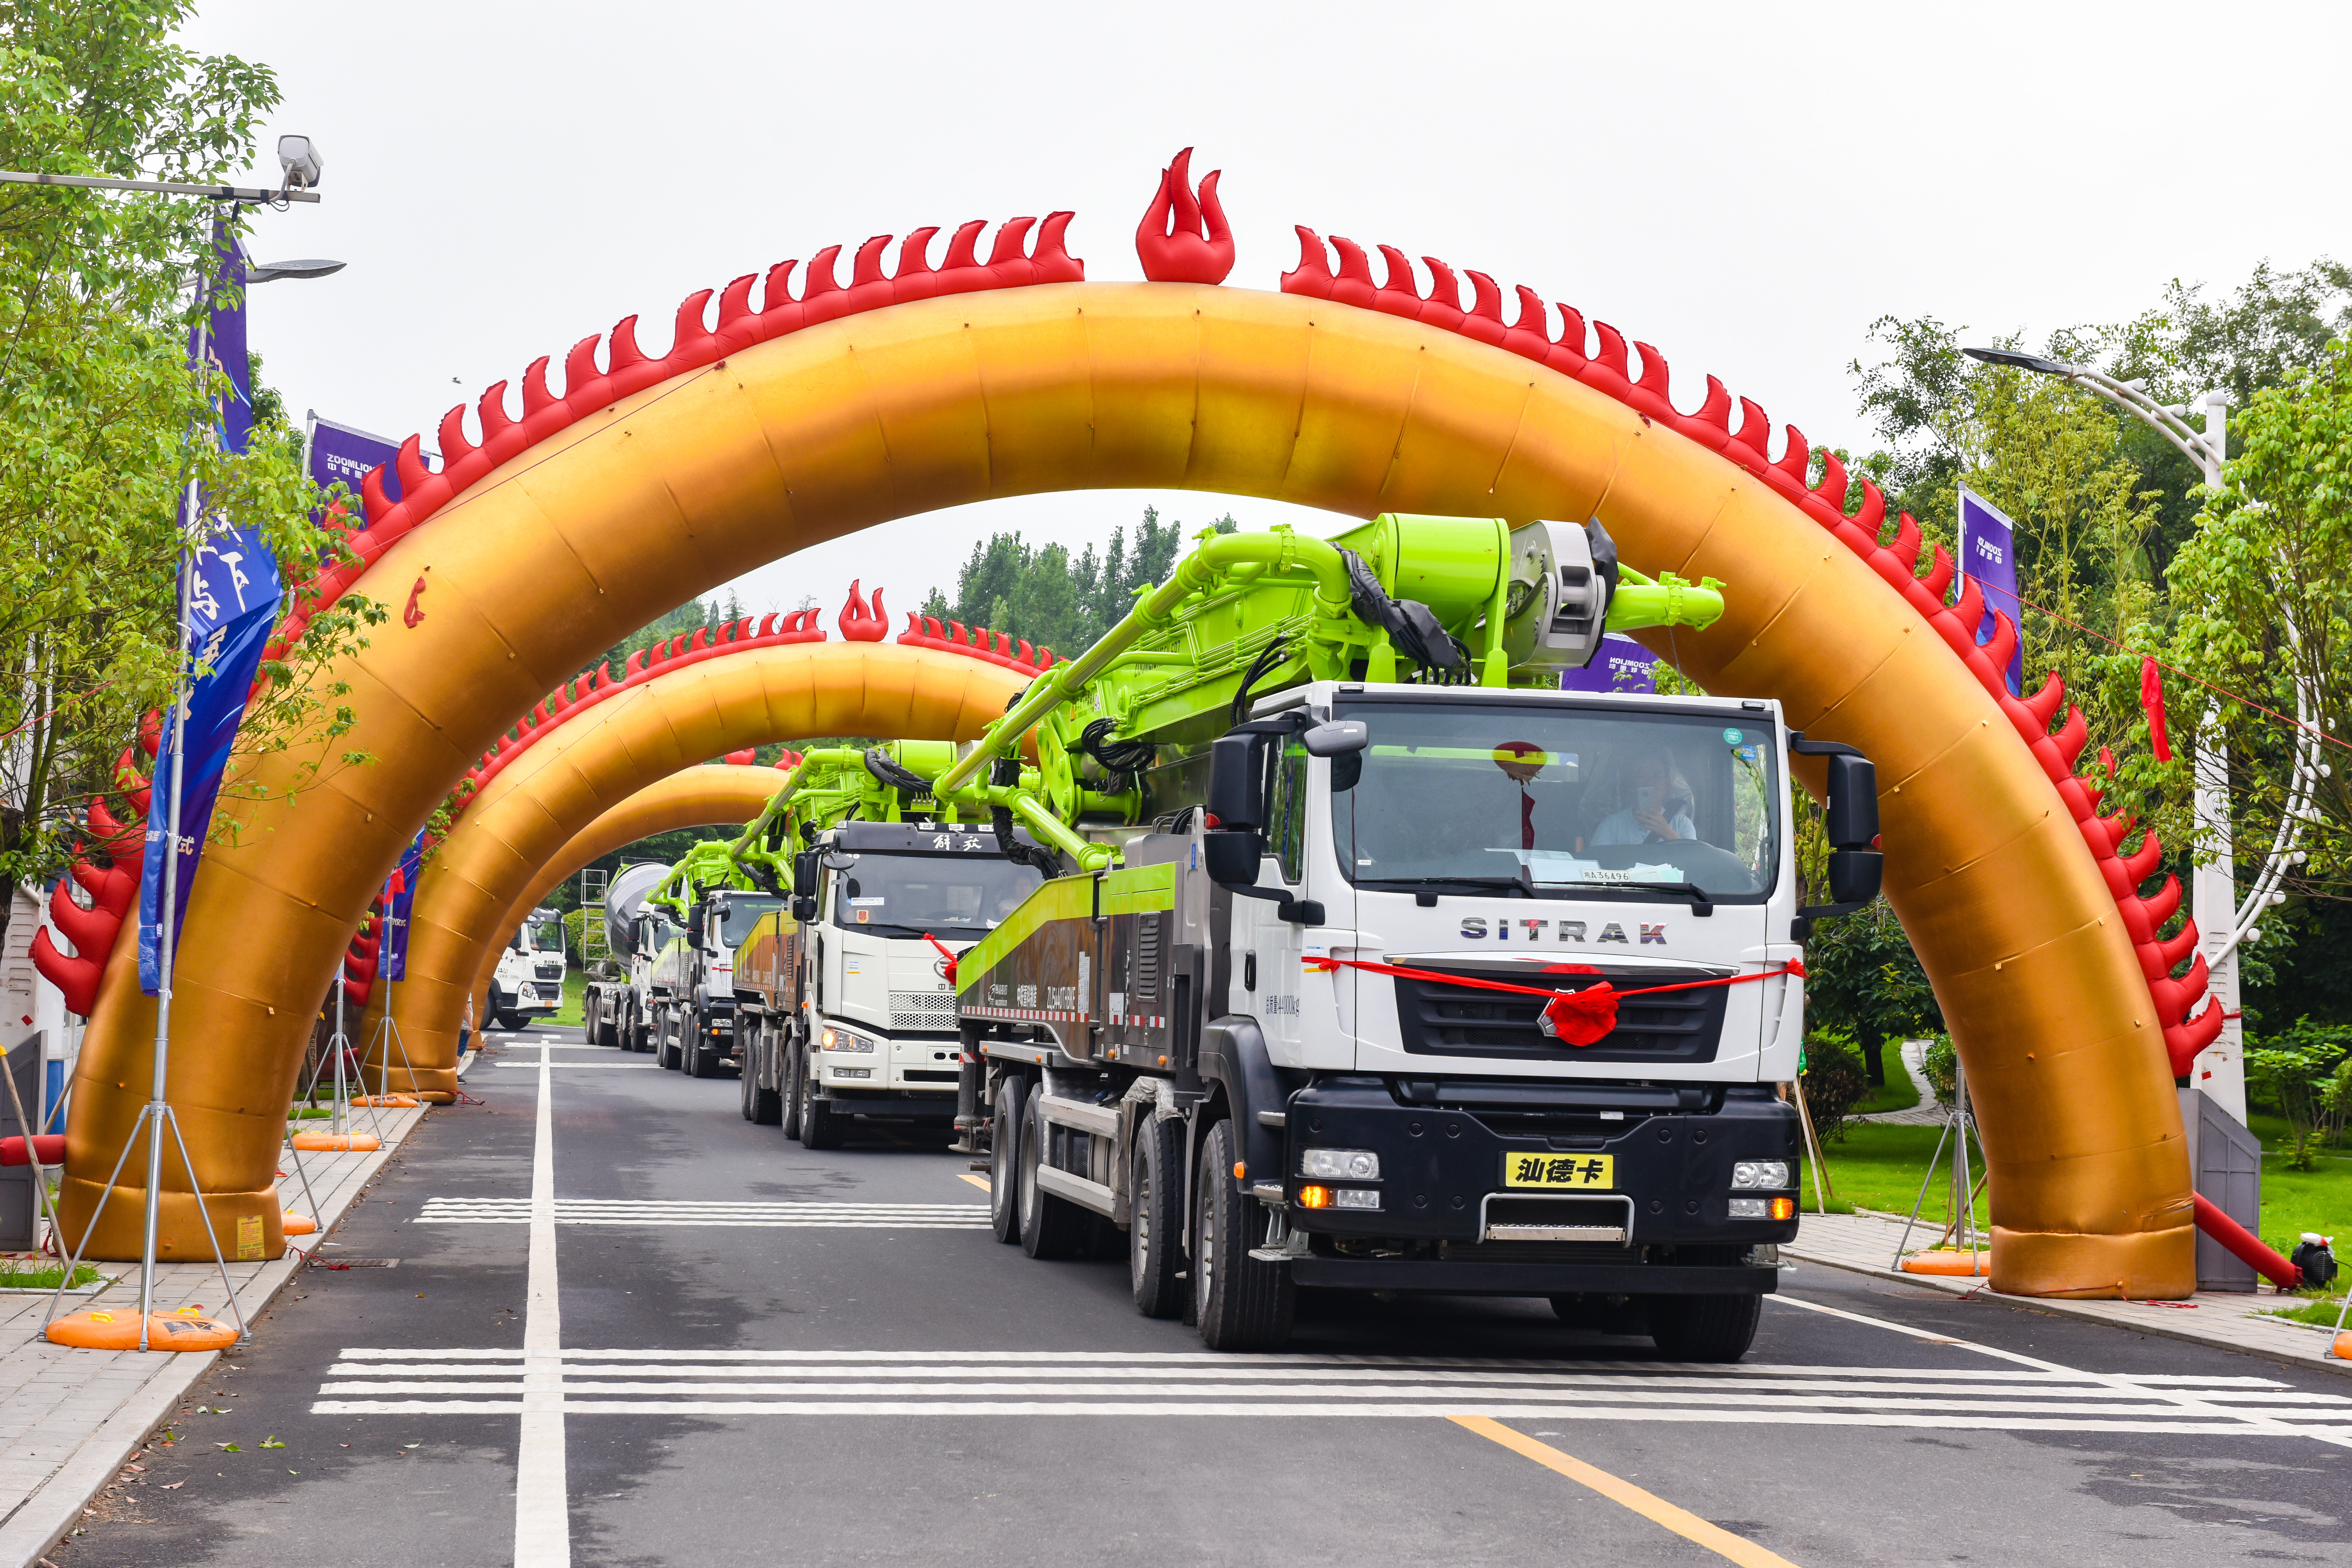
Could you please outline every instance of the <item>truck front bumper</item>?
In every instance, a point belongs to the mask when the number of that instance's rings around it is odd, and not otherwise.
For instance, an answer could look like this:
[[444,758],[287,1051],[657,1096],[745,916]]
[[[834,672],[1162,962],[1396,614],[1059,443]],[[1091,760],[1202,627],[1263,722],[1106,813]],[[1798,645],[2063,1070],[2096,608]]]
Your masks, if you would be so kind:
[[1685,1294],[1764,1294],[1777,1289],[1778,1267],[1737,1265],[1698,1266],[1650,1263],[1475,1261],[1339,1258],[1310,1255],[1287,1261],[1292,1281],[1300,1286],[1370,1290],[1471,1295],[1548,1296],[1557,1294],[1630,1295]]
[[[1437,1242],[1447,1258],[1426,1267],[1447,1269],[1534,1266],[1549,1261],[1512,1238],[1557,1223],[1581,1234],[1544,1238],[1545,1249],[1584,1274],[1613,1266],[1647,1273],[1683,1248],[1706,1248],[1707,1272],[1751,1273],[1728,1266],[1748,1247],[1795,1239],[1794,1187],[1733,1190],[1734,1162],[1780,1159],[1797,1175],[1800,1133],[1796,1110],[1759,1086],[1735,1086],[1683,1101],[1673,1089],[1592,1084],[1515,1085],[1484,1103],[1474,1087],[1438,1086],[1433,1103],[1415,1103],[1381,1078],[1348,1077],[1321,1079],[1295,1093],[1286,1106],[1282,1182],[1291,1229],[1332,1241],[1317,1252],[1366,1253],[1362,1243],[1394,1242],[1414,1254]],[[1533,1156],[1592,1170],[1595,1156],[1606,1157],[1609,1175],[1601,1185],[1563,1189],[1513,1187],[1506,1171]],[[1303,1176],[1302,1155],[1309,1149],[1369,1151],[1380,1157],[1377,1181]],[[1308,1184],[1377,1193],[1378,1208],[1305,1207],[1298,1199]],[[1730,1217],[1732,1198],[1790,1200],[1789,1219]],[[1415,1258],[1329,1258],[1334,1266]],[[1518,1251],[1521,1260],[1487,1262],[1504,1246]],[[1602,1120],[1613,1089],[1623,1107],[1613,1120]],[[1709,1283],[1690,1289],[1741,1289],[1737,1284]],[[1621,1289],[1580,1283],[1574,1289]]]

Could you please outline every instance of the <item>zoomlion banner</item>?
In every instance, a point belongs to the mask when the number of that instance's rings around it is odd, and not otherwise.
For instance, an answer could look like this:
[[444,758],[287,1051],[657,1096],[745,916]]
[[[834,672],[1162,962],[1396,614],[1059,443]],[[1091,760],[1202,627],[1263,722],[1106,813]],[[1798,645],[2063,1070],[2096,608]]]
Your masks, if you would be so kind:
[[[194,492],[182,498],[183,553],[179,575],[180,626],[190,658],[180,712],[167,716],[154,774],[142,876],[138,941],[142,988],[154,995],[162,983],[163,846],[168,839],[176,850],[173,950],[226,763],[264,649],[275,625],[282,588],[277,562],[258,530],[232,528]],[[223,451],[246,451],[251,430],[251,390],[245,312],[246,258],[236,239],[216,224],[214,243],[219,258],[208,316],[191,332],[191,362],[218,370],[228,384],[215,408],[212,436]],[[178,822],[169,820],[174,766],[180,774]]]
[[404,851],[386,886],[386,914],[381,951],[380,977],[388,984],[404,979],[405,957],[409,940],[411,918],[419,873],[425,830],[422,829]]
[[2011,695],[2021,695],[2023,641],[2021,603],[2017,585],[2014,523],[2000,510],[1962,486],[1958,491],[1960,575],[1978,584],[1986,610],[1976,637],[1980,645],[1993,634],[1995,610],[2009,616],[2019,634],[2005,678]]
[[396,442],[313,415],[309,468],[311,479],[323,489],[339,481],[354,496],[359,495],[366,474],[380,465],[385,468],[384,482],[387,496],[398,500],[400,492],[394,464],[399,448]]
[[1561,671],[1559,682],[1560,690],[1654,693],[1656,656],[1624,634],[1607,633],[1587,668]]

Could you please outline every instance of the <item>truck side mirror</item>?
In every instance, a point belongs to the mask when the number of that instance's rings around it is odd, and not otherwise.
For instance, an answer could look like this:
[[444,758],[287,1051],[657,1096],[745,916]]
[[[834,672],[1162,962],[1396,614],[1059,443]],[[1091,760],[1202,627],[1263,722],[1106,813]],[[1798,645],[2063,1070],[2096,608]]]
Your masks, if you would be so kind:
[[1879,831],[1874,765],[1853,747],[1836,742],[1810,741],[1795,732],[1789,742],[1791,753],[1824,756],[1826,763],[1825,832],[1832,847],[1827,868],[1831,902],[1800,908],[1792,923],[1791,940],[1805,941],[1816,919],[1852,913],[1879,896],[1883,878],[1883,856],[1874,846]]
[[1827,758],[1827,786],[1825,825],[1828,839],[1833,849],[1860,849],[1871,847],[1880,830],[1874,763],[1856,754],[1833,754]]
[[699,947],[703,942],[706,925],[704,906],[698,904],[689,910],[687,924],[687,934],[690,944]]
[[[1217,830],[1252,832],[1259,826],[1263,805],[1263,737],[1245,733],[1223,735],[1212,742],[1210,773],[1206,806]],[[1255,868],[1253,862],[1248,879],[1255,880]]]
[[817,852],[814,851],[803,851],[795,855],[793,861],[793,889],[795,898],[814,900],[817,890],[819,870]]
[[791,902],[791,913],[795,921],[804,923],[814,920],[817,913],[817,899],[812,894],[795,894]]
[[1255,884],[1262,857],[1257,835],[1252,829],[1212,830],[1203,835],[1204,863],[1213,881],[1224,886]]
[[1360,753],[1370,746],[1370,739],[1367,724],[1360,721],[1343,720],[1324,722],[1307,730],[1301,738],[1304,748],[1311,757],[1325,758]]
[[1884,855],[1872,849],[1843,848],[1832,850],[1828,859],[1828,878],[1832,900],[1838,904],[1858,907],[1874,899],[1881,890]]

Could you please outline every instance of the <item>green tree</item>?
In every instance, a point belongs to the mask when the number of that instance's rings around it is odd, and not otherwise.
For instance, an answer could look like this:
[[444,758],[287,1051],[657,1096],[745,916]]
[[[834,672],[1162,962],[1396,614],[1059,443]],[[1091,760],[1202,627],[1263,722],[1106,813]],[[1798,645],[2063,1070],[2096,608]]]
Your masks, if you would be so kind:
[[[1031,546],[1019,531],[997,532],[976,543],[960,574],[954,600],[935,590],[920,612],[945,624],[952,620],[969,629],[981,626],[1068,656],[1083,651],[1128,613],[1138,592],[1164,579],[1186,544],[1183,524],[1173,520],[1163,522],[1156,508],[1146,506],[1131,541],[1124,525],[1117,526],[1100,553],[1089,543],[1073,564],[1065,545]],[[1234,532],[1239,525],[1228,513],[1211,525],[1216,532]]]
[[[224,518],[261,530],[293,579],[306,563],[341,551],[310,519],[321,499],[303,473],[299,437],[259,397],[249,451],[226,455],[199,435],[224,384],[190,373],[186,334],[205,304],[194,284],[213,269],[215,205],[198,199],[12,185],[0,190],[0,923],[14,883],[54,874],[81,837],[87,804],[115,789],[114,761],[143,714],[164,702],[175,669],[179,499],[193,478]],[[269,71],[230,56],[204,56],[171,41],[193,9],[182,0],[0,0],[0,167],[56,173],[213,183],[248,165],[259,117],[278,101]],[[264,664],[267,686],[238,737],[241,754],[302,748],[307,773],[365,760],[331,748],[351,721],[342,689],[317,686],[318,670],[383,612],[362,595],[347,595],[286,658]],[[233,768],[213,830],[233,833],[252,790]]]

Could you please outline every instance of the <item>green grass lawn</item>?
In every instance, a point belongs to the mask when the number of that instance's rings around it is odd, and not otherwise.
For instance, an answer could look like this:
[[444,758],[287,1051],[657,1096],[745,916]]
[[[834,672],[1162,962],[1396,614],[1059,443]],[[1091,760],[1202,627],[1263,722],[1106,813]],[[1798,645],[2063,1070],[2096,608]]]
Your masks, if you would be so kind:
[[[56,1289],[62,1273],[62,1263],[27,1257],[0,1258],[0,1289]],[[77,1265],[71,1288],[78,1289],[101,1278],[100,1271],[86,1263]]]

